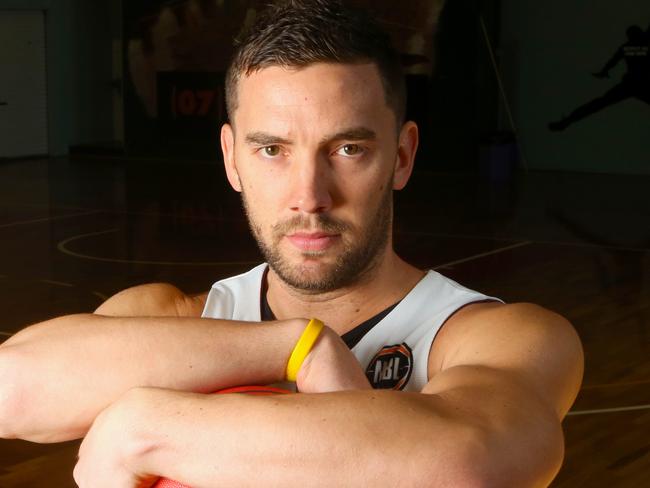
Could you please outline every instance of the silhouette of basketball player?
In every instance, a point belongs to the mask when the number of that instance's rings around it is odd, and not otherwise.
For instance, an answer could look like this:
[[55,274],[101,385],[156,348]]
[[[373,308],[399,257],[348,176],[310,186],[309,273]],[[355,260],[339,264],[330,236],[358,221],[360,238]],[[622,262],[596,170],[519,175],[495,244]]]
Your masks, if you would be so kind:
[[621,82],[616,85],[602,96],[591,101],[579,107],[568,116],[556,122],[550,123],[548,127],[552,131],[562,131],[572,124],[608,107],[629,98],[636,98],[650,105],[650,25],[645,33],[641,27],[634,25],[627,29],[628,42],[622,45],[601,71],[592,74],[598,78],[609,78],[609,71],[615,67],[621,60],[625,60],[627,67],[627,71]]

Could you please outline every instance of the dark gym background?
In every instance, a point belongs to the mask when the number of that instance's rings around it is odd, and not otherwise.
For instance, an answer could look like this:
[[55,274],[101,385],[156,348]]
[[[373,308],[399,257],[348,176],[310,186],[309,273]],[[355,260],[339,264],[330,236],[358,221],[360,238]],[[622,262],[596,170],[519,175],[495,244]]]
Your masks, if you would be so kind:
[[[554,487],[637,487],[650,480],[650,157],[650,105],[642,99],[650,82],[635,82],[636,94],[558,131],[550,129],[578,108],[630,79],[625,59],[609,69],[608,76],[596,76],[620,49],[650,64],[649,45],[628,40],[632,25],[649,35],[650,3],[646,0],[535,1],[467,0],[352,0],[355,4],[373,9],[393,37],[403,57],[409,89],[409,114],[421,126],[421,144],[415,173],[406,190],[396,195],[395,245],[403,256],[419,266],[435,268],[466,285],[509,301],[533,301],[565,315],[578,330],[586,350],[585,384],[566,422],[566,460]],[[61,314],[93,311],[106,297],[126,287],[153,281],[168,281],[191,293],[204,291],[216,280],[245,270],[261,259],[241,213],[238,195],[228,188],[221,165],[217,131],[223,118],[222,81],[233,36],[264,2],[247,0],[0,0],[0,310],[0,342],[25,325]],[[0,440],[0,487],[70,486],[76,443],[48,446]]]

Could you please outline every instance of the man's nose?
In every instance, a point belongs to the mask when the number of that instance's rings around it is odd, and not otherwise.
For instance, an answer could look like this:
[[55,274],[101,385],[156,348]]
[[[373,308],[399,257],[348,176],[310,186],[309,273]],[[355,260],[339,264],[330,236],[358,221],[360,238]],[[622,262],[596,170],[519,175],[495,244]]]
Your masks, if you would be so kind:
[[295,211],[306,213],[322,213],[330,210],[332,205],[332,198],[330,190],[330,182],[328,171],[329,163],[321,158],[314,157],[309,160],[305,160],[295,163],[292,169],[292,190],[290,204],[290,208]]

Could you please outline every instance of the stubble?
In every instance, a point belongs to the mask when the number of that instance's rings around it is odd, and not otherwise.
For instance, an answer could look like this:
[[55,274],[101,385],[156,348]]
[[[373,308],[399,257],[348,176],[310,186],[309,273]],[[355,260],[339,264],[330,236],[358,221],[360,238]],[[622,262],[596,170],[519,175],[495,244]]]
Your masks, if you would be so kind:
[[[350,223],[334,218],[325,212],[307,216],[300,214],[274,225],[271,230],[270,243],[264,236],[261,228],[255,220],[252,208],[246,194],[242,190],[242,202],[252,232],[265,259],[271,268],[283,282],[298,291],[311,294],[324,293],[355,285],[371,276],[385,252],[392,226],[392,184],[387,184],[380,199],[378,208],[360,229],[355,229]],[[341,235],[342,247],[332,263],[317,263],[324,253],[319,251],[311,252],[304,250],[301,254],[304,260],[313,262],[292,263],[280,252],[280,245],[283,238],[295,231],[324,232]]]

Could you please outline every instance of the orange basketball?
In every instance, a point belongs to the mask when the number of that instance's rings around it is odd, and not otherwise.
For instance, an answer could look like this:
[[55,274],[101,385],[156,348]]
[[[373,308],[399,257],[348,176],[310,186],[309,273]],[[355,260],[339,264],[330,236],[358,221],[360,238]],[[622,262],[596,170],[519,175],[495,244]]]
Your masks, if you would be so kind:
[[[227,388],[214,392],[219,394],[236,393],[243,393],[253,395],[260,395],[283,394],[292,393],[291,391],[280,388],[265,386],[239,386],[237,387]],[[191,488],[181,483],[165,478],[160,478],[153,486],[153,488]]]

